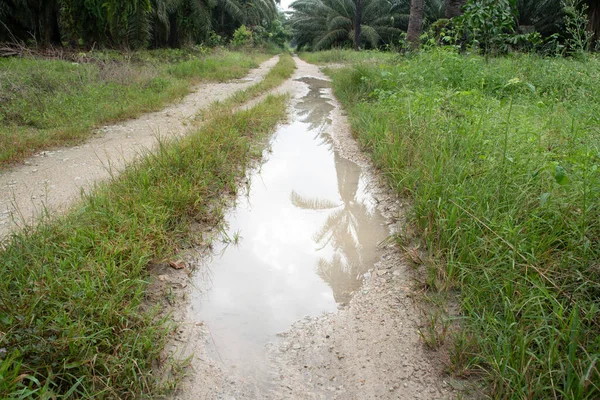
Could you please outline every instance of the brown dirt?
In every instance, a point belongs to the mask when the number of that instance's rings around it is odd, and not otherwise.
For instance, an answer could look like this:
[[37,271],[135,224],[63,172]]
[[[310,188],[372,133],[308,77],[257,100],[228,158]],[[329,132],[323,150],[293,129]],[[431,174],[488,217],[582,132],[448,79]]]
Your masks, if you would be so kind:
[[160,111],[146,114],[138,118],[114,125],[105,126],[97,130],[93,138],[83,145],[40,152],[29,158],[20,165],[0,171],[0,242],[8,236],[11,231],[32,225],[43,216],[46,209],[50,215],[59,212],[64,212],[72,202],[78,200],[81,190],[87,190],[93,186],[94,182],[107,179],[141,154],[150,150],[157,144],[158,139],[182,135],[194,124],[197,113],[215,101],[225,99],[237,91],[242,90],[262,79],[277,62],[279,57],[273,57],[258,68],[251,71],[244,79],[221,83],[202,84],[198,86],[188,95],[179,102]]

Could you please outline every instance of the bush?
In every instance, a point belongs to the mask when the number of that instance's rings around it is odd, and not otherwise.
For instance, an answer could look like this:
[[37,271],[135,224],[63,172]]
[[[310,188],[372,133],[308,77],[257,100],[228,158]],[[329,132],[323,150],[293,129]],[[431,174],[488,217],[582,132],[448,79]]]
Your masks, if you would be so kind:
[[252,36],[252,31],[248,30],[245,25],[241,25],[234,33],[231,43],[234,47],[238,47],[251,46],[253,37]]

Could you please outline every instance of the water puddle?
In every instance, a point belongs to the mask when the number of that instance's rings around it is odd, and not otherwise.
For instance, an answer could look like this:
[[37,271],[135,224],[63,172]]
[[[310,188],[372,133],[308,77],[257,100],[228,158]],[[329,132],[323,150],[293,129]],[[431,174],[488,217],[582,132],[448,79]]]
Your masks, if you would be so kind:
[[209,272],[195,276],[195,285],[200,289],[191,295],[191,313],[196,320],[203,321],[211,332],[215,359],[221,360],[225,368],[234,368],[245,376],[259,377],[263,372],[265,344],[275,339],[277,333],[288,329],[293,322],[307,315],[314,316],[333,311],[341,304],[347,303],[360,286],[363,275],[381,256],[376,245],[388,235],[383,219],[376,210],[374,201],[367,191],[366,177],[358,165],[339,156],[334,149],[328,130],[331,123],[331,93],[328,82],[313,78],[302,78],[310,92],[295,105],[295,122],[280,128],[274,137],[271,154],[260,170],[254,173],[246,196],[240,196],[236,208],[226,216],[228,242],[215,245],[215,255],[208,265],[200,268]]

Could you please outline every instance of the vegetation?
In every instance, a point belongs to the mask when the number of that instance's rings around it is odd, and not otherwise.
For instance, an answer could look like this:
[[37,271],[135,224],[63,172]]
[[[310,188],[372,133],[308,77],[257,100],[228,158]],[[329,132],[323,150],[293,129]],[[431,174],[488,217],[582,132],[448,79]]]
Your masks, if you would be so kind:
[[77,55],[76,63],[64,60],[49,60],[30,58],[16,58],[0,59],[0,165],[20,160],[37,150],[54,146],[76,143],[90,136],[94,128],[106,123],[133,117],[149,111],[160,109],[164,104],[188,93],[191,84],[201,81],[223,81],[244,76],[250,68],[256,67],[269,56],[258,53],[217,51],[204,54],[187,50],[157,50],[134,53],[126,57],[117,53],[103,52],[82,53]]
[[88,48],[96,46],[134,49],[143,48],[149,45],[153,47],[177,47],[202,43],[210,45],[219,45],[226,38],[231,38],[235,30],[243,24],[253,29],[270,31],[273,22],[281,19],[273,0],[90,0],[49,0],[43,1],[21,0],[6,0],[0,6],[0,42],[7,41],[30,43],[42,46],[55,45],[81,46]]
[[457,46],[463,48],[471,47],[484,53],[500,54],[515,50],[560,53],[593,49],[594,40],[598,38],[600,31],[600,7],[597,2],[590,1],[588,5],[582,0],[379,0],[346,0],[337,2],[330,0],[296,0],[291,6],[293,13],[290,18],[290,25],[294,31],[294,41],[300,49],[321,50],[336,47],[394,48],[418,48],[420,44],[433,43]]
[[409,221],[427,254],[422,257],[426,270],[422,285],[431,293],[459,290],[463,316],[451,353],[450,372],[462,376],[483,373],[494,398],[565,398],[590,399],[600,397],[600,374],[598,364],[600,353],[600,207],[597,200],[600,193],[600,121],[597,116],[600,100],[597,84],[600,74],[600,60],[593,58],[584,63],[566,59],[545,59],[528,55],[487,59],[439,49],[421,53],[398,63],[362,64],[330,72],[334,79],[334,91],[348,110],[358,140],[370,153],[393,189],[414,201]]
[[[157,152],[128,167],[122,174],[99,186],[65,217],[42,223],[34,230],[16,234],[0,252],[1,268],[0,273],[0,398],[100,398],[138,398],[155,394],[160,388],[153,373],[159,353],[171,328],[167,319],[157,319],[157,309],[143,304],[149,276],[146,267],[151,260],[162,260],[174,254],[193,221],[217,221],[222,215],[220,202],[224,193],[235,193],[238,181],[251,159],[261,156],[265,136],[286,114],[284,96],[268,96],[263,102],[246,111],[216,114],[199,130],[177,141],[162,143]],[[272,85],[289,77],[294,67],[288,55],[269,80]]]

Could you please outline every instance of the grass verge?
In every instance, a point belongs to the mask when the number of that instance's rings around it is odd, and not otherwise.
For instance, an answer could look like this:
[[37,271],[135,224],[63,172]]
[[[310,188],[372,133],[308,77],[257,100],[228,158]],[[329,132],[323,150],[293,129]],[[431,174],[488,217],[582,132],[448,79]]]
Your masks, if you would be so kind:
[[70,213],[53,222],[42,223],[34,231],[17,234],[0,253],[0,398],[136,398],[153,396],[159,388],[152,369],[167,338],[170,326],[167,319],[157,319],[158,310],[146,310],[143,306],[145,290],[148,284],[147,264],[151,261],[172,255],[193,221],[214,220],[219,212],[209,205],[225,194],[235,192],[249,162],[262,154],[263,140],[286,115],[285,96],[268,96],[266,100],[246,111],[217,115],[196,132],[178,141],[163,143],[156,153],[148,155],[109,182],[101,184]]
[[459,289],[462,308],[461,328],[454,338],[449,371],[461,376],[483,372],[493,398],[560,398],[587,399],[600,398],[600,202],[600,124],[599,59],[582,62],[522,55],[488,60],[434,49],[393,64],[364,64],[331,72],[335,93],[349,111],[352,125],[361,144],[367,149],[394,189],[413,200],[410,221],[428,252],[428,273],[423,284],[431,293]]
[[192,53],[181,50],[155,50],[124,55],[114,52],[83,54],[75,58],[79,62],[25,58],[0,59],[0,166],[21,160],[36,151],[50,147],[75,144],[90,136],[94,128],[102,124],[135,117],[143,113],[159,109],[169,102],[182,97],[189,92],[190,85],[202,81],[224,81],[245,76],[250,68],[256,67],[270,56],[264,54],[221,51],[208,54]]
[[275,88],[291,77],[296,66],[292,56],[288,53],[283,53],[280,57],[277,63],[267,74],[264,79],[246,89],[237,92],[226,100],[222,102],[216,102],[205,114],[212,115],[221,112],[218,110],[229,110],[243,104],[251,99],[255,98]]
[[320,64],[320,65],[332,63],[341,64],[363,62],[392,62],[399,59],[399,54],[394,52],[385,52],[374,50],[365,50],[357,52],[353,50],[334,49],[330,50],[313,52],[300,52],[299,57],[305,61],[314,64]]

